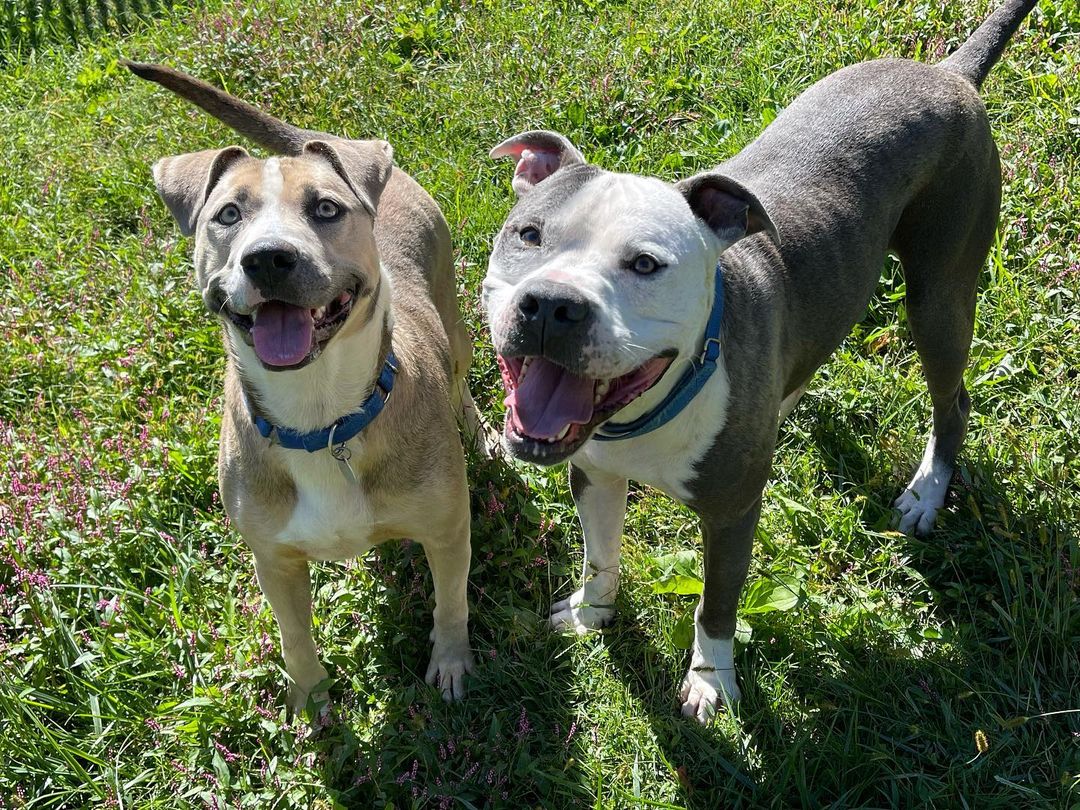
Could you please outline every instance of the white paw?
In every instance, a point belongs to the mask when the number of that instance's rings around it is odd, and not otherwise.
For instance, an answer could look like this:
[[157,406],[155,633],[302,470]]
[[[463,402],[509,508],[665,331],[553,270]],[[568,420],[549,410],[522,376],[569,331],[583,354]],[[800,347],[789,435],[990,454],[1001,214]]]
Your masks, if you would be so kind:
[[696,718],[702,725],[706,724],[714,717],[721,706],[730,711],[733,706],[741,697],[735,673],[733,669],[723,671],[706,669],[699,670],[691,668],[683,680],[680,693],[682,703],[681,712],[683,716]]
[[932,435],[928,443],[919,467],[901,495],[896,500],[893,505],[897,513],[897,528],[903,533],[924,536],[930,533],[935,522],[937,512],[944,504],[953,469],[951,465],[944,463],[935,453],[936,441]]
[[474,445],[477,452],[485,458],[491,460],[497,459],[501,457],[503,448],[500,433],[487,426],[486,422],[483,423],[474,440]]
[[934,525],[938,511],[944,503],[944,495],[937,497],[927,494],[922,494],[909,488],[905,490],[893,505],[898,514],[898,530],[904,534],[924,536],[930,533]]
[[440,689],[444,701],[451,702],[461,700],[466,694],[465,675],[473,671],[474,661],[467,644],[457,645],[446,645],[446,649],[441,649],[439,644],[435,644],[425,678],[426,682]]
[[291,710],[299,715],[308,709],[309,699],[318,712],[324,712],[329,710],[329,694],[326,688],[316,689],[329,678],[327,671],[320,664],[317,668],[304,677],[294,677],[288,691],[288,705]]
[[478,410],[469,394],[462,407],[462,426],[465,437],[474,452],[487,459],[495,459],[501,455],[502,445],[500,432],[491,427],[486,419]]
[[551,628],[558,631],[571,631],[581,635],[598,630],[610,623],[615,613],[614,607],[606,605],[598,606],[590,604],[587,600],[583,589],[579,589],[567,599],[552,604],[549,620]]

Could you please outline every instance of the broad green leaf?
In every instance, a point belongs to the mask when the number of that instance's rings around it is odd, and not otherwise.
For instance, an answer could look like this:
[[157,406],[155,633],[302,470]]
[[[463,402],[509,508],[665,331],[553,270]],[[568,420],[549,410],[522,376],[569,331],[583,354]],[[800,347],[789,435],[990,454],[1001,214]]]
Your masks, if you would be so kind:
[[703,581],[697,577],[678,575],[674,575],[655,581],[652,587],[654,593],[673,593],[681,595],[700,595],[703,590]]
[[747,589],[742,612],[746,614],[758,614],[776,611],[784,611],[792,609],[798,602],[799,596],[802,590],[802,582],[800,578],[786,573],[770,579],[760,579],[751,584]]
[[814,512],[807,507],[791,499],[781,496],[777,496],[777,498],[786,512],[791,513],[804,513],[811,514]]
[[696,553],[690,550],[683,550],[673,554],[663,555],[652,560],[652,567],[655,572],[655,578],[652,587],[654,593],[674,593],[682,595],[696,595],[702,592],[703,585],[700,564]]
[[679,619],[673,628],[671,634],[671,641],[674,646],[679,649],[690,649],[693,644],[695,630],[694,627],[694,611],[688,611]]

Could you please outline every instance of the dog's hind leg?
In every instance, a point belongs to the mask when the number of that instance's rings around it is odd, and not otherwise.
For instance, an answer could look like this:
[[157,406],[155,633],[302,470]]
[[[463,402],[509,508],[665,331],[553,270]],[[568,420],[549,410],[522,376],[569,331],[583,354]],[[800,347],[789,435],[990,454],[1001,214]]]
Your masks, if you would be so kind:
[[469,334],[464,322],[458,312],[457,318],[448,330],[453,368],[452,387],[452,405],[459,425],[469,446],[480,456],[490,459],[496,457],[500,444],[498,433],[489,426],[477,407],[467,383],[467,375],[473,356],[472,345]]
[[916,222],[901,222],[896,235],[896,249],[904,269],[907,288],[906,304],[911,333],[922,363],[933,405],[933,427],[919,468],[894,505],[899,515],[899,530],[924,536],[932,529],[938,510],[943,506],[956,459],[966,433],[971,402],[963,381],[973,332],[978,276],[994,239],[1000,199],[1000,182],[996,150],[990,145],[993,160],[965,178],[969,190],[979,176],[983,182],[973,198],[969,192],[962,200],[946,199],[941,206],[920,205]]
[[456,396],[455,400],[458,404],[459,422],[467,440],[475,452],[485,458],[494,458],[498,451],[499,445],[499,438],[497,433],[489,426],[477,407],[465,380],[461,379],[455,383]]

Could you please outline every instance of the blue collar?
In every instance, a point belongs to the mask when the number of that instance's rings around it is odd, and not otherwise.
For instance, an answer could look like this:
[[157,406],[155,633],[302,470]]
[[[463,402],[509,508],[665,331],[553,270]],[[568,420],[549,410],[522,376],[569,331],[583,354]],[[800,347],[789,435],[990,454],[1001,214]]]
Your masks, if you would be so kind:
[[690,365],[664,398],[656,407],[631,422],[621,423],[606,422],[597,429],[591,439],[599,441],[614,441],[642,436],[658,429],[678,416],[700,391],[716,369],[721,347],[720,343],[721,325],[724,307],[724,283],[721,265],[719,261],[716,268],[714,301],[705,330],[703,351],[699,357],[691,359]]
[[303,449],[310,453],[329,448],[333,453],[366,428],[382,411],[392,392],[398,362],[391,351],[387,356],[374,389],[358,410],[337,420],[327,428],[307,433],[276,426],[252,412],[252,420],[263,438],[276,437],[276,443],[287,449]]

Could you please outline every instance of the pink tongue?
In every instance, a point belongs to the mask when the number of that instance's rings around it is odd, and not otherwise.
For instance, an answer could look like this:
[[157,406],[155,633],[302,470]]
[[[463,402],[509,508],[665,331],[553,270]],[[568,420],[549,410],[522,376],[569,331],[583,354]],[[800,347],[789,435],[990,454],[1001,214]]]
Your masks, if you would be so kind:
[[535,357],[530,364],[523,383],[507,398],[506,405],[512,409],[511,418],[516,431],[531,438],[554,439],[571,423],[584,424],[592,420],[595,380],[578,376],[543,358]]
[[310,310],[281,302],[270,301],[261,305],[256,312],[255,321],[251,331],[256,353],[263,362],[272,366],[288,366],[300,364],[312,349],[314,325]]

